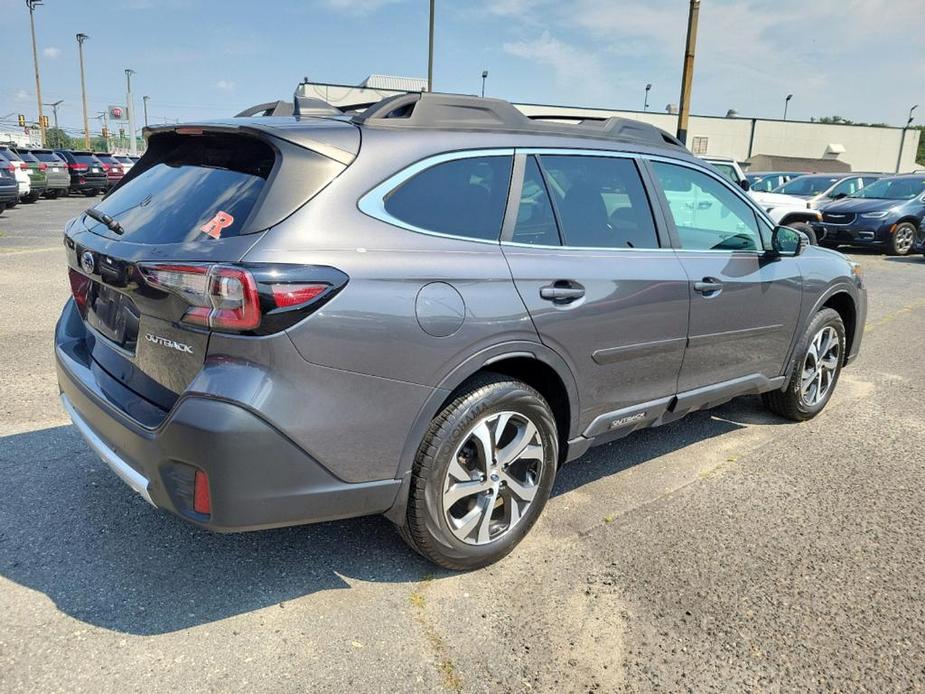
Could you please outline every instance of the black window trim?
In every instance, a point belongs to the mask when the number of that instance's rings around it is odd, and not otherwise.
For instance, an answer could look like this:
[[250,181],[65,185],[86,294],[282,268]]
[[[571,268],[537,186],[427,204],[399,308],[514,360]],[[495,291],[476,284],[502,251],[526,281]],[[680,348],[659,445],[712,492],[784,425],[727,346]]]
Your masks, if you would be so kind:
[[[740,188],[734,185],[721,175],[695,163],[675,158],[646,154],[641,157],[647,169],[670,234],[673,249],[678,253],[691,254],[714,254],[719,253],[758,256],[763,256],[770,248],[771,237],[764,232],[765,227],[773,229],[776,225],[762,208]],[[665,194],[651,165],[652,161],[686,167],[712,178],[726,188],[747,205],[756,217],[756,224],[764,248],[755,250],[737,249],[686,249],[682,247],[675,223]]]
[[[665,217],[658,190],[645,162],[644,155],[637,152],[559,147],[517,147],[515,153],[514,180],[511,185],[507,211],[501,236],[501,244],[510,247],[566,251],[621,253],[645,253],[674,252],[674,239],[671,235],[670,219]],[[555,200],[549,195],[547,173],[542,163],[542,155],[555,156],[586,156],[631,159],[634,163],[647,199],[648,204],[655,228],[659,248],[616,248],[597,246],[570,246],[565,244]],[[525,170],[526,156],[536,156],[553,209],[559,233],[560,245],[525,244],[513,241],[513,237]]]

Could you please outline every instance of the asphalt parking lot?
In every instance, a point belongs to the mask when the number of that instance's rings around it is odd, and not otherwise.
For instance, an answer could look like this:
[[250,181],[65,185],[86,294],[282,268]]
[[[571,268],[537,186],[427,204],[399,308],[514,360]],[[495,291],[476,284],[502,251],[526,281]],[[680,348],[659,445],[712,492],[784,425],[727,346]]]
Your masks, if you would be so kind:
[[408,550],[385,519],[373,518],[239,535],[212,535],[150,508],[99,462],[71,427],[58,403],[52,356],[52,330],[68,291],[60,239],[62,224],[90,201],[74,198],[18,206],[0,216],[0,657],[0,692],[116,692],[177,690],[294,692],[299,691],[921,691],[925,686],[925,440],[922,359],[925,336],[925,261],[919,256],[897,259],[861,253],[871,304],[861,358],[844,372],[833,400],[821,416],[799,426],[767,414],[756,398],[746,398],[590,452],[560,472],[553,498],[536,527],[513,555],[493,567],[462,575],[436,570]]

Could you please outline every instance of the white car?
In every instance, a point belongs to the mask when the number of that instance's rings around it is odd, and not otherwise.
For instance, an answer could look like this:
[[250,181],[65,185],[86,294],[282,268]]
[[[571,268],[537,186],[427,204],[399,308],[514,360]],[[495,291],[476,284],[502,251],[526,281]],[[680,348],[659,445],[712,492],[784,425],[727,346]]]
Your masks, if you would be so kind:
[[13,170],[15,178],[18,184],[18,189],[19,199],[21,200],[31,194],[31,180],[27,172],[26,166],[19,156],[5,146],[0,146],[0,159],[5,159],[13,165]]
[[126,155],[113,155],[116,160],[121,164],[123,170],[123,174],[127,174],[133,166],[135,162],[130,156]]
[[813,245],[817,244],[816,236],[810,223],[821,221],[821,212],[811,208],[807,200],[793,196],[773,193],[751,191],[750,186],[738,162],[728,157],[708,157],[703,159],[731,181],[743,188],[765,211],[774,223],[797,229],[807,235]]

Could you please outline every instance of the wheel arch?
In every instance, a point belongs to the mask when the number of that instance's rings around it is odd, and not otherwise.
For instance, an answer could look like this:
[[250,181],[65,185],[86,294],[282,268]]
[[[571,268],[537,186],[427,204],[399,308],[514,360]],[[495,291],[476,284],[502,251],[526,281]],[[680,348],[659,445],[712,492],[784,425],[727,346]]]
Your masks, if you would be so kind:
[[857,307],[854,299],[847,291],[839,290],[830,294],[813,313],[813,315],[823,308],[831,308],[838,313],[845,327],[845,349],[841,359],[845,364],[850,353],[856,335],[857,325]]

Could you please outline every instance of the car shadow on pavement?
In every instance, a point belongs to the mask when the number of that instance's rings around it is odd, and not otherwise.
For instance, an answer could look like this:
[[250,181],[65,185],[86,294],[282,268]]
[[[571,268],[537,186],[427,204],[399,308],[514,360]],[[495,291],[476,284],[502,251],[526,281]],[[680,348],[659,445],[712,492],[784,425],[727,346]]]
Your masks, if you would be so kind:
[[[429,575],[445,575],[404,546],[390,522],[379,516],[250,533],[217,534],[192,526],[166,512],[155,510],[130,490],[92,453],[71,426],[61,426],[0,438],[0,576],[47,595],[62,612],[74,618],[104,628],[135,635],[162,634],[227,618],[322,591],[351,587],[342,576],[369,582],[414,583]],[[641,431],[611,445],[594,449],[561,471],[553,494],[560,495],[595,479],[611,475],[664,454],[743,427],[736,417],[755,420],[760,404],[756,398],[744,398],[710,412],[699,413],[660,428]]]

